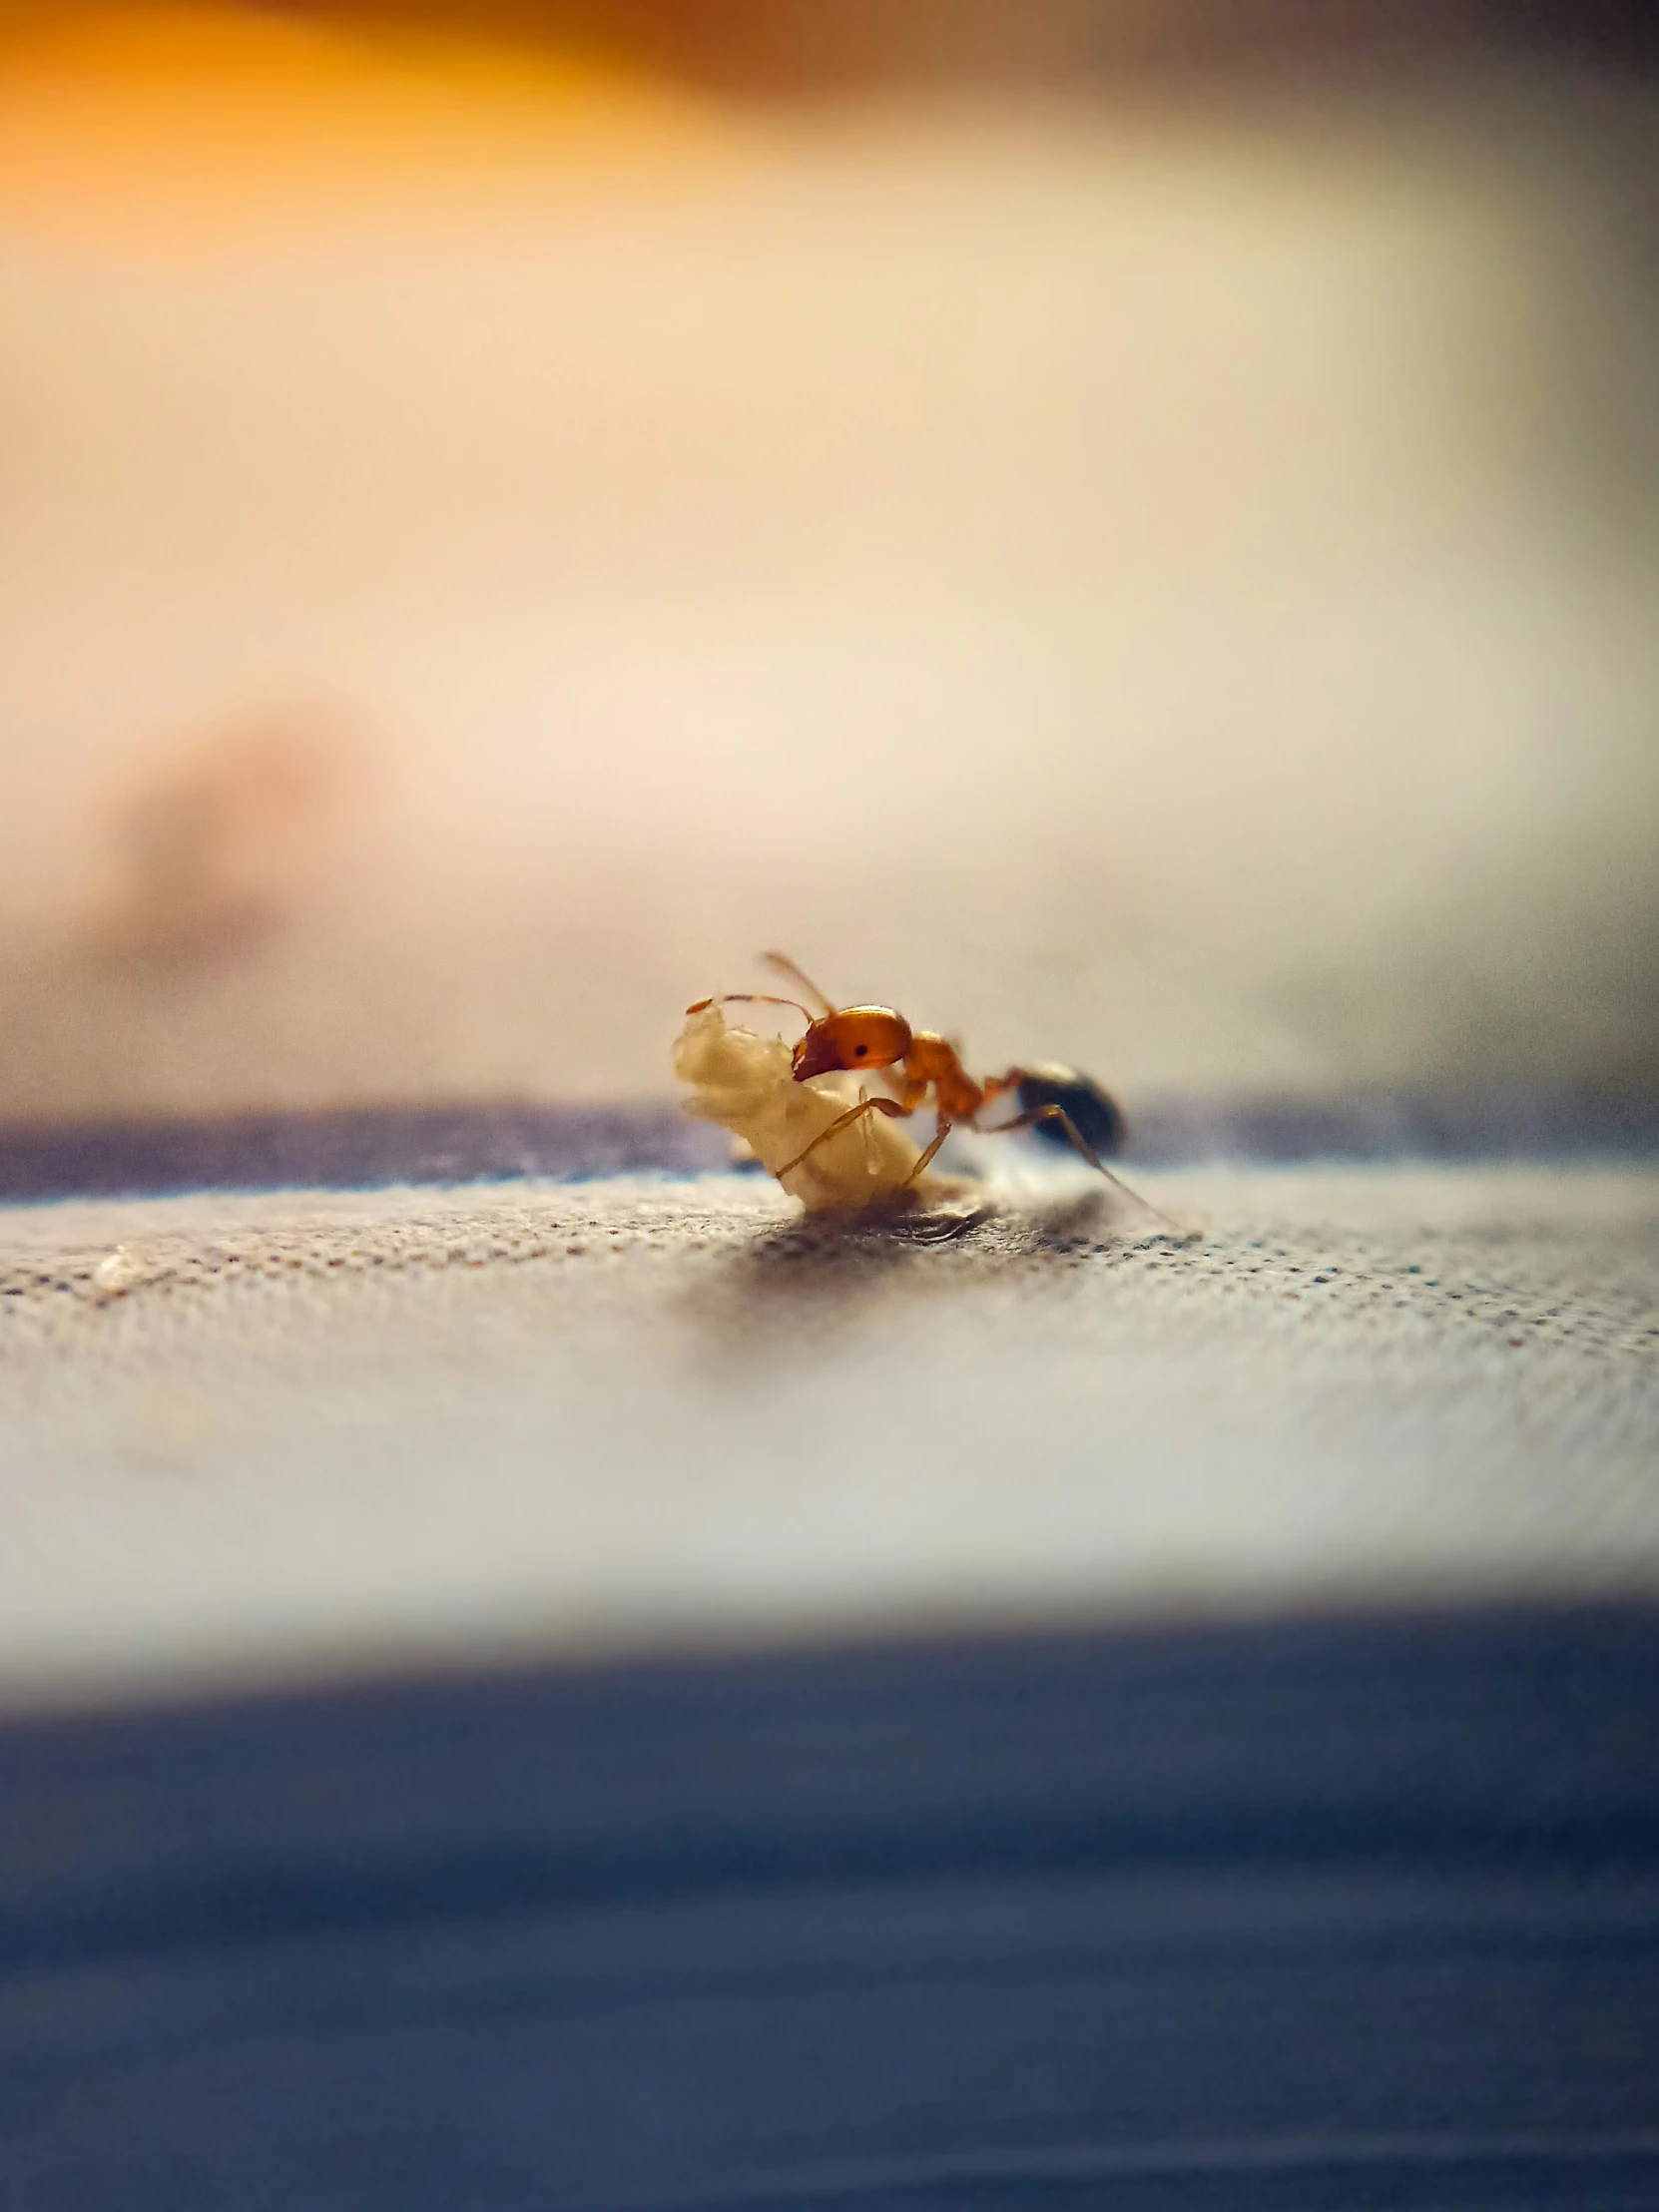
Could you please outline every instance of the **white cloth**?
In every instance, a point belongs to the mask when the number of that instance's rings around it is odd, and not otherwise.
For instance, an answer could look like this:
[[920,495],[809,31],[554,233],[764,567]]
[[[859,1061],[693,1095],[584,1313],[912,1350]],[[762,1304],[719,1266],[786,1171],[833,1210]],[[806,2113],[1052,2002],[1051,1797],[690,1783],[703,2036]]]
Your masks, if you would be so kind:
[[1195,1233],[1189,1242],[1105,1225],[1083,1180],[1043,1187],[940,1245],[812,1225],[763,1178],[200,1198],[0,1209],[0,1693],[14,1702],[501,1653],[836,1633],[871,1626],[1264,1609],[1352,1600],[1659,1588],[1659,1176],[1650,1171],[1384,1168],[1145,1175],[1136,1180]]

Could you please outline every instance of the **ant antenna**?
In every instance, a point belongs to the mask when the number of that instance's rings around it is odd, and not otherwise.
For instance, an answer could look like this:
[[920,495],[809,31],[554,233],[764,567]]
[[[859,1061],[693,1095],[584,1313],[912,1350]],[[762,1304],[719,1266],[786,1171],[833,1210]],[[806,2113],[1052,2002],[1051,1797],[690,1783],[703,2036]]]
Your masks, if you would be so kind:
[[794,1000],[762,994],[736,994],[728,993],[706,998],[687,1007],[687,1015],[694,1014],[729,1003],[761,1003],[785,1006],[802,1013],[810,1025],[816,1018],[807,1007]]
[[817,1000],[826,1016],[834,1015],[836,1008],[796,962],[778,951],[766,951],[761,956],[763,962],[799,984],[809,996]]

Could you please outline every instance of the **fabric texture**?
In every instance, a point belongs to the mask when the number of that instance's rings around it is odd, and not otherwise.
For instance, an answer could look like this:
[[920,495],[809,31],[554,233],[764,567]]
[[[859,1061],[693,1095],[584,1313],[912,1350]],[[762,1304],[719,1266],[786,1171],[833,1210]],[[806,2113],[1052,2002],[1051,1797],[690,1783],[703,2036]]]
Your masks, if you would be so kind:
[[0,1685],[14,1703],[531,1651],[582,1651],[958,1623],[1128,1617],[1497,1594],[1650,1591],[1659,1585],[1659,1178],[1649,1171],[1423,1168],[1135,1175],[1184,1234],[1115,1225],[1082,1177],[1056,1181],[1013,1161],[995,1198],[942,1232],[815,1225],[761,1177],[251,1196],[13,1208],[0,1215]]

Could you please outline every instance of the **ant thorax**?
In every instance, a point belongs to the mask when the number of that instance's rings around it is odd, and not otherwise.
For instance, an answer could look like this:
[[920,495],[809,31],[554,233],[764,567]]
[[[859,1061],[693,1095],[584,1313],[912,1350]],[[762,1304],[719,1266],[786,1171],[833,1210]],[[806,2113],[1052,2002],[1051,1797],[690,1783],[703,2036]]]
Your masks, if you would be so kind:
[[830,1074],[805,1083],[794,1080],[790,1045],[727,1022],[717,1004],[691,1014],[674,1048],[675,1073],[692,1090],[683,1107],[690,1116],[718,1123],[743,1139],[771,1174],[800,1161],[780,1178],[783,1188],[812,1211],[862,1207],[905,1189],[920,1156],[914,1142],[895,1122],[872,1112],[800,1159],[805,1150],[859,1098],[856,1076]]

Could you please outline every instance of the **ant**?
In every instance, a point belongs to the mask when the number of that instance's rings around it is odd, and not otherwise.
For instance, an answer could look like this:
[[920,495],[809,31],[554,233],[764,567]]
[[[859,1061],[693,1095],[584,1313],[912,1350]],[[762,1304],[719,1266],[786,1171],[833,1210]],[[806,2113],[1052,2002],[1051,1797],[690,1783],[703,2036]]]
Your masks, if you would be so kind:
[[804,1015],[809,1027],[793,1048],[791,1074],[798,1083],[831,1072],[901,1067],[901,1097],[865,1096],[822,1131],[795,1159],[776,1171],[781,1178],[800,1166],[819,1146],[872,1112],[895,1118],[911,1116],[933,1090],[938,1130],[909,1173],[908,1185],[918,1181],[956,1123],[977,1129],[977,1116],[997,1098],[1013,1091],[1023,1112],[980,1133],[1009,1133],[1053,1122],[1091,1167],[1120,1189],[1127,1189],[1106,1167],[1073,1115],[1088,1121],[1095,1139],[1111,1150],[1122,1140],[1123,1120],[1116,1103],[1087,1078],[1061,1067],[1014,1068],[980,1083],[965,1072],[955,1047],[942,1034],[914,1029],[897,1011],[873,1004],[836,1008],[797,964],[779,952],[767,952],[763,961],[794,982],[823,1009],[819,1015],[797,1000],[761,994],[727,994],[697,1002],[687,1013],[734,1001],[788,1006]]

